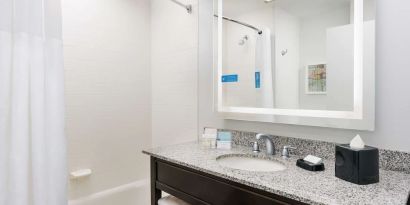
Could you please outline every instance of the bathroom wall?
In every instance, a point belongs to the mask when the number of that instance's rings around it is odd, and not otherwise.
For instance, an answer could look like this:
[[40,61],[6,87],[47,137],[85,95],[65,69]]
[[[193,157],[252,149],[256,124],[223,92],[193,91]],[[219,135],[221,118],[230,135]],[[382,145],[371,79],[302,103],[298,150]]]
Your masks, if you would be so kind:
[[197,111],[198,113],[197,104],[197,81],[198,75],[197,71],[198,41],[198,0],[186,0],[181,2],[193,4],[193,13],[189,14],[181,7],[170,1],[158,0],[151,0],[151,32],[152,36],[151,53],[152,91],[152,143],[154,147],[196,140],[197,138]]
[[141,150],[151,146],[151,98],[150,89],[151,85],[150,64],[150,0],[90,0],[86,1],[78,0],[62,0],[63,18],[64,61],[66,81],[66,132],[68,140],[69,157],[69,171],[90,167],[94,173],[88,178],[70,182],[70,204],[88,205],[106,204],[147,204],[150,196],[146,193],[148,180],[149,158],[142,155]]
[[201,1],[199,9],[199,82],[198,104],[199,116],[199,127],[198,132],[202,132],[202,128],[208,126],[248,131],[263,132],[279,135],[302,138],[321,140],[342,143],[348,142],[356,133],[360,133],[368,144],[382,148],[398,150],[410,152],[410,138],[408,132],[408,127],[410,124],[410,97],[407,93],[410,86],[410,81],[407,79],[410,74],[410,58],[407,56],[410,51],[410,29],[407,22],[410,17],[410,1],[401,0],[377,1],[376,37],[376,128],[373,132],[292,125],[224,120],[215,112],[213,101],[213,74],[212,61],[213,57],[212,48],[212,23],[213,19],[212,0]]
[[[308,16],[301,21],[301,60],[299,76],[300,85],[299,86],[300,109],[337,110],[343,110],[341,111],[353,110],[353,59],[350,53],[353,52],[353,34],[351,22],[353,21],[353,1],[352,4],[336,8],[327,12]],[[306,65],[320,63],[327,63],[327,95],[318,95],[306,94],[305,89],[306,69]],[[372,24],[374,23],[375,9],[375,0],[364,0],[365,39],[372,39],[374,35]],[[371,68],[374,61],[373,56],[369,59],[365,59],[365,68],[370,68],[365,73],[373,72]],[[374,53],[372,47],[365,47],[365,52]]]
[[[352,79],[353,71],[345,68],[352,67],[352,64],[345,63],[343,67],[334,68],[334,67],[328,65],[327,70],[327,89],[328,95],[318,95],[306,94],[305,90],[306,66],[308,65],[324,63],[329,64],[329,56],[339,56],[339,53],[335,53],[329,52],[328,47],[336,48],[332,50],[342,50],[337,42],[329,41],[327,30],[331,29],[335,29],[340,26],[346,25],[350,23],[350,6],[345,7],[347,8],[339,7],[329,12],[318,14],[314,14],[301,19],[301,27],[300,40],[301,44],[300,49],[301,55],[299,70],[299,105],[301,109],[320,109],[324,110],[328,109],[337,110],[353,110],[353,101],[349,101],[353,98],[353,91],[352,87],[346,87],[347,81],[352,82],[353,78]],[[350,55],[345,57],[340,56],[340,59],[348,60],[350,63],[352,58]],[[329,97],[329,94],[337,95],[341,96],[335,101],[331,100],[335,98]],[[344,43],[352,47],[353,42],[349,41],[346,39]],[[339,106],[343,103],[348,105],[344,106]],[[339,100],[343,98],[342,102]]]
[[[300,37],[300,19],[281,8],[275,7],[274,11],[275,13],[275,34],[274,32],[275,45],[274,49],[275,57],[272,62],[275,66],[274,76],[275,84],[274,90],[275,94],[275,107],[287,109],[297,109],[299,106],[299,80],[298,76],[299,70],[300,44],[299,35]],[[280,52],[288,50],[286,55],[282,56]]]

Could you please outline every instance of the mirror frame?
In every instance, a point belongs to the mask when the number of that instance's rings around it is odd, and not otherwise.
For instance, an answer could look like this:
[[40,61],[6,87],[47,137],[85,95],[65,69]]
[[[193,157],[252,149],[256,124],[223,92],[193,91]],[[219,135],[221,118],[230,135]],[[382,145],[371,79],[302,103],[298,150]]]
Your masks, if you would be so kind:
[[[345,126],[325,126],[328,127],[332,127],[354,129],[374,130],[374,90],[369,107],[373,110],[364,117],[363,90],[364,89],[363,62],[364,52],[363,54],[364,32],[364,5],[363,0],[354,0],[354,28],[354,77],[353,81],[354,85],[354,94],[353,111],[314,110],[300,109],[263,108],[249,107],[224,106],[223,101],[223,88],[221,80],[223,72],[222,73],[223,61],[223,44],[222,40],[223,28],[222,18],[223,14],[223,0],[217,0],[218,4],[217,39],[217,88],[216,102],[217,112],[227,114],[232,116],[232,114],[246,115],[253,114],[264,116],[269,115],[275,115],[301,117],[321,118],[328,119],[352,120],[357,121],[367,120],[364,126],[359,127]],[[227,117],[231,119],[236,119],[231,117]],[[243,118],[239,120],[247,120]],[[316,126],[323,126],[321,125],[313,125]]]

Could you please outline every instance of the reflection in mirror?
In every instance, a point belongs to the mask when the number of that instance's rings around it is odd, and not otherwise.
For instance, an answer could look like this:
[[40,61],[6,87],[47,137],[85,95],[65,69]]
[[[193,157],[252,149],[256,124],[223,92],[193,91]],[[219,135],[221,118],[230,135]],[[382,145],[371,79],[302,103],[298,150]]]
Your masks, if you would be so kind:
[[[222,80],[222,102],[224,107],[248,107],[290,109],[344,111],[353,111],[354,103],[354,3],[350,0],[275,0],[271,1],[263,0],[223,0],[222,45]],[[363,33],[364,37],[363,68],[364,75],[374,72],[375,0],[364,0],[364,16]],[[371,86],[366,84],[375,83],[370,80],[363,82],[365,88]]]

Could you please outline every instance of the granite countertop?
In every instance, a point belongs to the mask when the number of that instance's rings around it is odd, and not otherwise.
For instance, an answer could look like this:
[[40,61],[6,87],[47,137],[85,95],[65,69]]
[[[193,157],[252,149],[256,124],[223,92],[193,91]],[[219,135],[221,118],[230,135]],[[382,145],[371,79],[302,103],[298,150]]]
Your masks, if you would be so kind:
[[262,153],[258,154],[261,157],[267,157],[285,164],[287,169],[283,171],[273,172],[252,172],[232,169],[220,166],[216,160],[217,157],[228,154],[236,154],[255,155],[249,147],[235,146],[230,150],[221,150],[205,147],[196,142],[187,143],[151,149],[143,152],[152,156],[174,163],[185,166],[256,188],[309,204],[370,204],[374,205],[379,204],[395,204],[402,205],[406,204],[410,189],[410,174],[406,174],[401,172],[380,170],[380,182],[375,184],[367,185],[357,185],[340,179],[334,176],[334,161],[328,160],[324,161],[325,167],[325,171],[319,172],[310,172],[302,169],[296,166],[296,160],[301,157],[293,156],[289,159],[284,159],[277,155],[270,157]]

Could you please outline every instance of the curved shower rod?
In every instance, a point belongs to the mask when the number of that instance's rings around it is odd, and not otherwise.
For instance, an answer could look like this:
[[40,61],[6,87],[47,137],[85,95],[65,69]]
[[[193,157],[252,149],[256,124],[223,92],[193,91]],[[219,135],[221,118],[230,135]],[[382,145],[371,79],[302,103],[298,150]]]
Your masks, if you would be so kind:
[[[240,21],[233,19],[223,16],[222,15],[222,19],[229,21],[245,26],[254,30],[257,31],[258,34],[262,34],[262,30],[259,29],[254,26]],[[214,17],[218,17],[218,15],[216,14],[214,14]]]
[[190,15],[192,12],[192,5],[188,4],[188,5],[182,3],[176,0],[169,0],[175,3],[180,6],[184,7],[187,11]]

